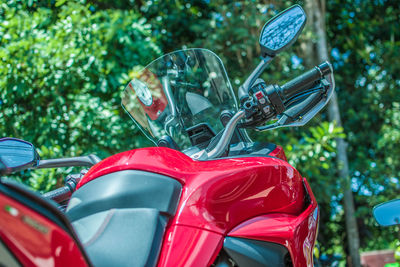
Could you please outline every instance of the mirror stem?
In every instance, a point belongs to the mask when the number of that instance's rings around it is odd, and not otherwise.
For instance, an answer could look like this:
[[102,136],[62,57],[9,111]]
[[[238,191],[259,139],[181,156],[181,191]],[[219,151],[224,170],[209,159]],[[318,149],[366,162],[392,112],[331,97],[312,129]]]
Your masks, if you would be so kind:
[[272,61],[273,57],[267,56],[265,56],[254,70],[246,80],[243,85],[240,86],[238,91],[238,95],[240,102],[243,99],[248,97],[248,94],[249,90],[254,82],[262,73],[268,64]]
[[101,159],[97,156],[93,154],[86,156],[84,156],[67,158],[51,159],[44,160],[40,160],[37,166],[36,165],[36,169],[47,168],[70,167],[81,166],[91,167],[101,161]]

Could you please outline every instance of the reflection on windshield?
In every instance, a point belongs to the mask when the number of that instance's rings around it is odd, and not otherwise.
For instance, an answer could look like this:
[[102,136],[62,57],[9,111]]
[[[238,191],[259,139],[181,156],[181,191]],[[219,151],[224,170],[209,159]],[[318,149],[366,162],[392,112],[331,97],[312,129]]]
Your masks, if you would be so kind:
[[220,59],[211,51],[204,49],[189,49],[170,53],[152,62],[131,81],[125,90],[122,102],[123,106],[138,125],[154,142],[164,135],[170,135],[180,147],[184,149],[192,144],[187,131],[198,125],[206,123],[212,132],[216,133],[222,130],[223,126],[219,118],[223,110],[233,111],[237,109],[234,95],[224,68]]

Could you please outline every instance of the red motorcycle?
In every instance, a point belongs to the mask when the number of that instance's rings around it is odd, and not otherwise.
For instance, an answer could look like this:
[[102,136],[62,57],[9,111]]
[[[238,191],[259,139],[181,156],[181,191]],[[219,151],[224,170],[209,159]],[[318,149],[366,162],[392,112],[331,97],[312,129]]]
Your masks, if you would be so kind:
[[203,49],[187,49],[164,55],[151,63],[130,82],[123,95],[122,105],[137,125],[157,147],[135,149],[114,155],[101,161],[95,156],[41,160],[30,143],[12,138],[0,139],[0,169],[3,174],[28,168],[49,168],[69,166],[91,166],[87,172],[68,176],[66,185],[44,195],[37,194],[16,183],[3,178],[0,185],[0,263],[7,266],[123,266],[312,266],[314,246],[318,229],[319,212],[317,203],[307,181],[287,161],[282,147],[273,144],[252,142],[244,129],[271,130],[279,127],[304,125],[327,103],[334,89],[334,82],[331,64],[325,62],[282,86],[268,84],[258,77],[276,54],[293,43],[303,29],[306,19],[303,9],[297,4],[279,14],[264,25],[260,38],[263,59],[239,90],[239,108],[222,62],[213,52]]

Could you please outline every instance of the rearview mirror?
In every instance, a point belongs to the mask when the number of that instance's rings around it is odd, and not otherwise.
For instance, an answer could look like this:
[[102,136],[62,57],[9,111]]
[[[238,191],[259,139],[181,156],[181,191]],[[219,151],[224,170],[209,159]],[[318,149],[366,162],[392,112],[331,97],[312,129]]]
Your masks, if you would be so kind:
[[34,147],[31,143],[19,139],[13,138],[0,138],[0,174],[5,174],[20,170],[26,169],[30,167],[36,166],[39,159],[39,157]]
[[259,41],[264,58],[266,56],[272,57],[287,47],[291,45],[295,42],[302,31],[305,25],[306,21],[306,15],[303,9],[299,5],[295,5],[283,11],[274,17],[265,24],[261,32]]
[[382,203],[374,207],[373,211],[373,215],[378,223],[379,224],[383,226],[388,226],[400,224],[400,199],[396,199],[386,202]]

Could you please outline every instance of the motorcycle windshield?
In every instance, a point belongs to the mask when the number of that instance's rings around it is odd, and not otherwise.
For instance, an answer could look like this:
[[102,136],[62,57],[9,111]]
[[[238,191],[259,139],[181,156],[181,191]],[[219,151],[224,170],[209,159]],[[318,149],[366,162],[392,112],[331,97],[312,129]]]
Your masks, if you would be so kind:
[[193,145],[193,135],[196,131],[196,127],[207,126],[214,135],[224,128],[219,115],[224,111],[236,112],[237,108],[235,96],[221,60],[217,55],[207,49],[186,49],[167,54],[155,60],[142,70],[134,74],[134,78],[125,89],[122,99],[122,105],[146,136],[155,143],[165,135],[170,136],[182,150]]

